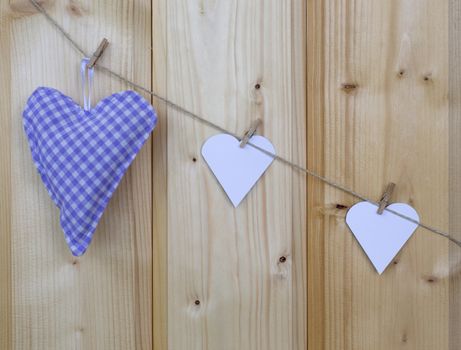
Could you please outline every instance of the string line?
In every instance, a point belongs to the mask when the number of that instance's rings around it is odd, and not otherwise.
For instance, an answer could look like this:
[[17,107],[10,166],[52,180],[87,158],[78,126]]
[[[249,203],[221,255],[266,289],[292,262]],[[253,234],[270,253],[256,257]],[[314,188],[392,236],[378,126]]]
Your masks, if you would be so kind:
[[[241,136],[228,130],[213,122],[194,113],[164,97],[136,83],[131,81],[108,68],[98,64],[95,67],[99,70],[104,72],[133,87],[149,95],[191,118],[220,132],[231,135],[241,141]],[[248,141],[247,145],[251,146],[259,151],[288,166],[317,179],[339,190],[349,194],[358,199],[379,207],[379,203],[349,188],[311,170],[293,162],[285,158],[268,151]],[[36,0],[29,0],[34,7],[62,34],[79,53],[85,57],[90,57],[60,24],[52,17],[48,13]],[[386,207],[384,210],[398,216],[403,219],[415,224],[433,233],[443,237],[461,247],[461,241],[456,239],[447,232],[437,228],[418,221],[408,216]]]

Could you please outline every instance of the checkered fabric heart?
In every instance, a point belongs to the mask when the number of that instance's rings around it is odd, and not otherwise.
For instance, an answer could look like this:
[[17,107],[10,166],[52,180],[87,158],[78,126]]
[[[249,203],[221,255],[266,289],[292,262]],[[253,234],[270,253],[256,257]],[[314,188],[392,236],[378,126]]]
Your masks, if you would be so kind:
[[97,225],[111,197],[129,166],[156,125],[157,117],[153,108],[143,97],[132,91],[126,91],[114,94],[102,100],[92,109],[88,111],[84,110],[69,97],[52,88],[39,87],[29,98],[23,116],[24,126],[35,165],[51,198],[60,210],[60,221],[68,245],[73,255],[80,256],[87,250]]

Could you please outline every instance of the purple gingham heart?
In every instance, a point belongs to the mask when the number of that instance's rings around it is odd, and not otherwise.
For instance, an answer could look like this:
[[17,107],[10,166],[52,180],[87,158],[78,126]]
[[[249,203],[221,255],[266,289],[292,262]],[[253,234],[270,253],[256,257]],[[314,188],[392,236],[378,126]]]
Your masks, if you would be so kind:
[[133,91],[120,92],[105,98],[89,111],[85,111],[69,97],[52,88],[40,87],[29,98],[23,114],[24,127],[35,165],[51,198],[60,210],[60,221],[68,245],[73,255],[80,256],[85,252],[92,239],[96,227],[110,199],[126,171],[157,123],[156,113],[148,101]]

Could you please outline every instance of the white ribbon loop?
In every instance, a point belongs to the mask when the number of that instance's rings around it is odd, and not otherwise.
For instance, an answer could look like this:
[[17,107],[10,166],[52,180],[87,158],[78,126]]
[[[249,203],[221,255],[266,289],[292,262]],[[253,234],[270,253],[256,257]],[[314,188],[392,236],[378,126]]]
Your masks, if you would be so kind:
[[91,98],[93,86],[94,68],[87,68],[88,63],[90,58],[83,58],[81,62],[81,70],[82,88],[83,102],[83,106],[85,111],[91,111]]

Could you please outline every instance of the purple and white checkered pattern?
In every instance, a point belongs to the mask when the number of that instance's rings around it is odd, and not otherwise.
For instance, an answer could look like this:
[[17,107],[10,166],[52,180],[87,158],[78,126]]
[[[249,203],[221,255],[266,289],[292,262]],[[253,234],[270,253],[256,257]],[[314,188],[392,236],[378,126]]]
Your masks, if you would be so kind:
[[30,96],[23,114],[25,131],[27,135],[33,159],[51,198],[60,210],[60,221],[68,246],[75,256],[81,256],[89,246],[98,223],[110,199],[126,171],[157,123],[156,113],[148,101],[134,91],[126,91],[114,94],[102,100],[91,111],[85,111],[69,97],[52,88],[40,87]]

